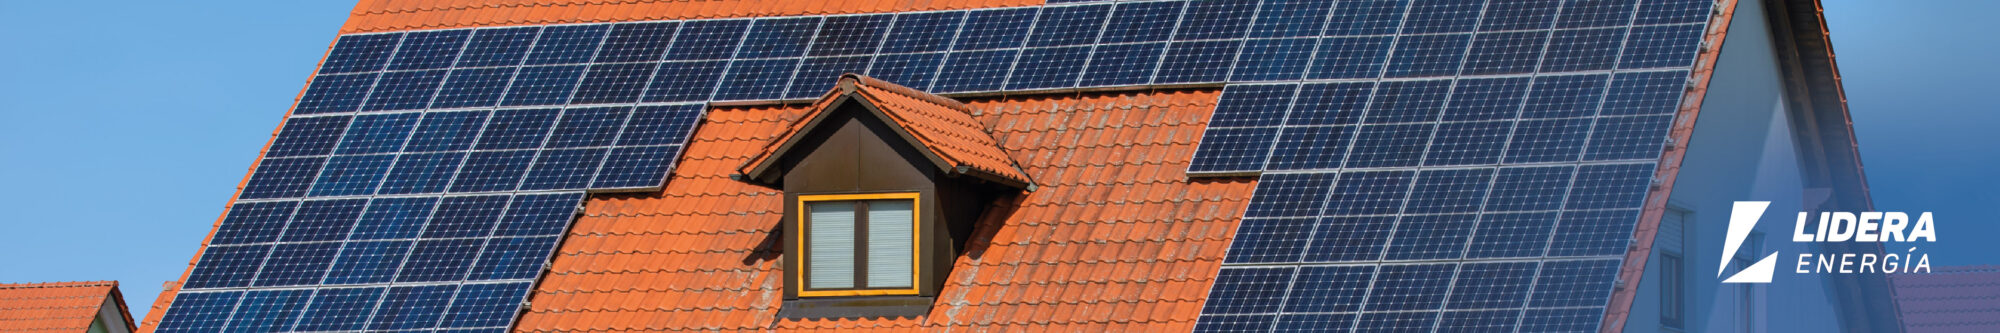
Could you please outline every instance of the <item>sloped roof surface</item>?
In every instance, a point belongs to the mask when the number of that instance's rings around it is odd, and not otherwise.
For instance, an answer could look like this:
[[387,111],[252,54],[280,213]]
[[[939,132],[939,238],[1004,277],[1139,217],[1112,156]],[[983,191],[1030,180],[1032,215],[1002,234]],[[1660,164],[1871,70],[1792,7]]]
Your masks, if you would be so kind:
[[502,1],[482,0],[407,1],[390,0],[361,0],[340,31],[346,33],[518,25],[751,17],[873,13],[1039,5],[1044,1],[1032,0],[838,0],[816,1],[782,0],[523,0]]
[[113,292],[116,286],[115,281],[93,281],[87,282],[30,283],[26,284],[0,284],[0,333],[33,332],[84,332],[89,329],[105,301]]
[[1982,332],[2000,332],[2000,320],[1993,319],[2000,316],[2000,266],[1980,265],[1981,266],[1937,267],[1932,274],[1899,274],[1891,276],[1896,302],[1899,307],[1904,330],[1913,333]]
[[516,329],[521,332],[848,329],[976,327],[980,329],[1076,331],[1185,331],[1191,329],[1255,182],[1243,179],[1188,179],[1184,171],[1218,94],[1214,89],[1014,97],[967,102],[1004,151],[1041,184],[1040,190],[994,202],[979,224],[965,254],[960,255],[930,314],[921,318],[846,320],[777,320],[783,289],[777,234],[783,202],[780,192],[730,179],[728,175],[808,113],[805,107],[742,107],[714,109],[692,139],[685,157],[662,193],[596,196],[589,201]]
[[813,119],[828,111],[839,98],[846,95],[845,87],[853,87],[853,95],[865,100],[888,117],[890,122],[906,131],[924,148],[953,168],[964,168],[1023,185],[1033,183],[1005,153],[996,146],[996,141],[970,113],[976,112],[964,103],[861,75],[847,74],[840,79],[841,83],[810,107],[802,118],[789,128],[742,169],[747,173],[778,153],[785,140],[807,129]]

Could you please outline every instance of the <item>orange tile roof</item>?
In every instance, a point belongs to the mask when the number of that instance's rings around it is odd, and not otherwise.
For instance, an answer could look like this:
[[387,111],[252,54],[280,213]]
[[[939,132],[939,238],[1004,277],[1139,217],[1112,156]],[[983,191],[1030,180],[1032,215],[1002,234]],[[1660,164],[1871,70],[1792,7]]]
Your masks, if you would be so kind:
[[1084,331],[1190,331],[1255,184],[1248,178],[1189,178],[1183,173],[1220,92],[1207,89],[1024,96],[972,101],[966,104],[1004,152],[1041,184],[1040,190],[992,202],[927,316],[916,318],[812,320],[776,319],[784,291],[776,229],[783,213],[781,192],[731,179],[729,175],[807,115],[809,106],[730,107],[713,110],[687,145],[685,156],[661,193],[594,195],[564,243],[516,329],[523,332],[850,329],[966,329]]
[[87,282],[32,283],[28,284],[0,284],[0,333],[27,332],[86,332],[92,325],[107,297],[114,297],[121,313],[125,312],[122,301],[115,298],[117,294],[116,281],[93,281]]
[[457,0],[422,1],[361,0],[339,32],[348,33],[522,25],[753,17],[874,13],[985,8],[1041,5],[1043,0],[672,0]]
[[805,130],[844,96],[855,96],[882,112],[888,122],[898,127],[933,157],[938,158],[950,172],[965,172],[1017,186],[1032,188],[1033,182],[1006,153],[999,148],[995,139],[986,132],[985,126],[973,118],[974,109],[958,101],[869,77],[850,73],[842,76],[836,86],[809,107],[804,115],[738,171],[747,174],[770,166],[762,165],[791,146],[789,139]]

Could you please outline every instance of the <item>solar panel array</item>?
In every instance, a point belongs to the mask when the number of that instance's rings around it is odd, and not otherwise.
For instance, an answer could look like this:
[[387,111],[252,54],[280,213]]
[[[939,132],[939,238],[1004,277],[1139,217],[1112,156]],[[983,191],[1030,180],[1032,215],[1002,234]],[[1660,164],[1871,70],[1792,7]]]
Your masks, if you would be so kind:
[[965,95],[1140,86],[1225,85],[1223,98],[1195,156],[1191,174],[1265,174],[1197,327],[1204,331],[1258,331],[1304,327],[1458,329],[1507,324],[1531,328],[1575,328],[1598,321],[1621,254],[1711,6],[1707,0],[1212,0],[1204,1],[1053,1],[1047,6],[971,10],[486,28],[342,35],[217,231],[160,327],[160,332],[255,331],[500,331],[508,327],[587,191],[657,190],[709,102],[805,100],[826,92],[841,73],[856,72],[939,94]]

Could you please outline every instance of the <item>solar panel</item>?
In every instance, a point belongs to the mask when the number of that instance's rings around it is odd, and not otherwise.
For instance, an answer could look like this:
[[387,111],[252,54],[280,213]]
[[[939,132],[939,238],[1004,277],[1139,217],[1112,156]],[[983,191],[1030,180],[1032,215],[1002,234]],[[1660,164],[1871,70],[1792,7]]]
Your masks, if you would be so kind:
[[1044,6],[883,14],[639,22],[341,35],[228,213],[161,327],[161,332],[212,331],[505,330],[586,192],[659,189],[709,102],[816,98],[842,73],[861,73],[937,93],[956,94],[1198,83],[1225,87],[1188,170],[1194,174],[1264,174],[1196,329],[1203,331],[1284,331],[1342,327],[1364,330],[1480,330],[1518,325],[1533,329],[1595,329],[1693,62],[1712,3],[1700,0],[1268,0],[1057,2]]

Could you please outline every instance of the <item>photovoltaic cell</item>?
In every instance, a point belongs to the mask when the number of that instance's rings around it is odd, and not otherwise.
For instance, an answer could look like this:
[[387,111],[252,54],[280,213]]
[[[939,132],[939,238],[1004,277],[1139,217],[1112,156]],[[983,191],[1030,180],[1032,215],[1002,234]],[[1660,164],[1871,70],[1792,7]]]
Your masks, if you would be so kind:
[[879,15],[840,16],[827,18],[808,51],[807,56],[837,56],[871,54],[876,53],[883,41],[883,35],[889,28],[894,15],[878,14]]
[[434,197],[413,197],[409,198],[381,198],[372,200],[369,204],[354,230],[350,234],[348,239],[353,240],[388,239],[402,239],[415,238],[430,217],[439,199]]
[[887,53],[935,52],[948,50],[967,14],[963,12],[933,12],[929,13],[903,13],[896,16],[880,52]]
[[1250,37],[1257,38],[1296,37],[1312,35],[1324,27],[1329,11],[1336,1],[1324,0],[1265,0],[1260,5],[1250,32]]
[[358,74],[324,75],[316,76],[294,108],[293,113],[302,115],[328,113],[353,112],[359,107],[370,87],[379,75],[374,73]]
[[320,74],[328,74],[362,72],[381,70],[387,62],[388,58],[402,38],[404,34],[379,34],[377,35],[353,35],[340,37],[337,41],[338,47],[331,51],[321,65]]
[[423,71],[389,72],[383,75],[367,98],[362,111],[377,111],[419,109],[431,104],[431,100],[439,90],[440,84],[447,74],[443,69]]
[[519,65],[526,55],[531,45],[543,29],[539,27],[519,27],[517,28],[480,29],[475,31],[456,62],[456,67],[479,67]]
[[443,30],[435,31],[412,32],[406,35],[388,66],[388,70],[419,70],[451,67],[465,45],[472,30]]
[[573,25],[571,26],[556,26],[544,28],[527,57],[525,65],[571,64],[588,62],[592,58],[611,26],[607,25]]
[[601,48],[595,56],[594,62],[602,63],[648,61],[658,61],[673,39],[680,25],[676,22],[655,22],[651,23],[630,23],[613,25]]
[[1159,42],[1169,39],[1174,30],[1162,28],[1174,26],[1180,18],[1186,2],[1141,2],[1137,3],[1119,3],[1113,11],[1099,43]]

